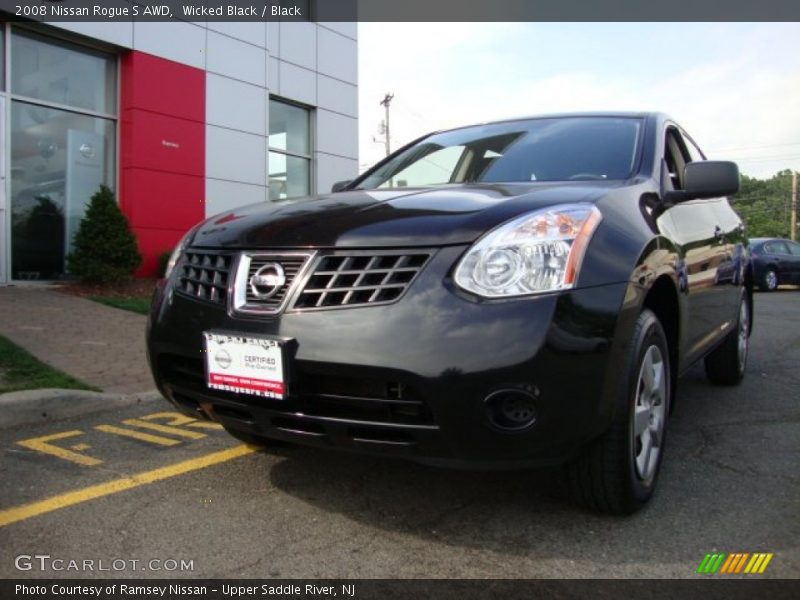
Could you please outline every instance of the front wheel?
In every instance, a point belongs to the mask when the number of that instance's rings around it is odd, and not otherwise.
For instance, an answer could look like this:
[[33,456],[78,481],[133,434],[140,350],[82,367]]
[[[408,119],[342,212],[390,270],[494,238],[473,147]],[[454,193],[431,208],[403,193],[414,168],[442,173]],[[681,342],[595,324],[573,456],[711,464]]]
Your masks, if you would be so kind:
[[746,293],[742,291],[736,327],[728,334],[723,342],[705,358],[705,368],[707,376],[712,383],[722,385],[737,385],[742,381],[746,368],[749,346],[750,324],[750,306]]
[[759,287],[763,291],[775,291],[778,287],[779,283],[777,273],[774,268],[768,268],[764,273],[762,280]]
[[597,511],[615,514],[630,514],[643,506],[653,495],[663,455],[671,389],[670,356],[666,336],[658,319],[652,311],[645,308],[637,319],[625,367],[625,383],[620,391],[612,423],[608,431],[586,448],[581,456],[567,468],[573,494],[579,503]]

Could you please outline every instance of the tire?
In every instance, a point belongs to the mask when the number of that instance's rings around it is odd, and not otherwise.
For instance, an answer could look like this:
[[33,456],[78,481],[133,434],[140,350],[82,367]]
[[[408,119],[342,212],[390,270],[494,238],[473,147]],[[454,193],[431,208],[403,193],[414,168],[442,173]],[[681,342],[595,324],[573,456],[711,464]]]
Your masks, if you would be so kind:
[[759,288],[763,291],[774,291],[780,286],[776,270],[771,267],[765,271],[759,284]]
[[233,437],[249,445],[265,447],[279,447],[285,445],[285,442],[265,437],[238,429],[228,427],[224,427],[227,433]]
[[740,299],[740,304],[736,327],[726,335],[725,339],[717,348],[707,355],[704,361],[707,376],[712,383],[719,385],[738,385],[742,380],[745,373],[749,347],[750,324],[751,320],[749,303],[743,290]]
[[622,515],[635,512],[647,503],[655,489],[663,454],[671,391],[670,355],[666,335],[656,315],[646,308],[637,319],[624,367],[625,378],[618,395],[611,426],[604,434],[585,448],[577,460],[567,467],[568,480],[575,500],[581,505],[598,512]]

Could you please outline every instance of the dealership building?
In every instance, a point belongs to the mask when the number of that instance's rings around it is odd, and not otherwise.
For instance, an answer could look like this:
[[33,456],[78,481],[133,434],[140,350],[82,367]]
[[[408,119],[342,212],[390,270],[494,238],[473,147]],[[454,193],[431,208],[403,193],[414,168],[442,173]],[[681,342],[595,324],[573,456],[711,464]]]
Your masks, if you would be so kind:
[[172,248],[183,233],[200,220],[243,205],[329,191],[333,183],[357,174],[357,24],[353,23],[271,22],[103,22],[35,24],[4,23],[0,32],[0,282],[60,279],[66,275],[65,258],[91,195],[104,183],[113,189],[135,235],[144,261],[138,275],[154,275],[159,255]]

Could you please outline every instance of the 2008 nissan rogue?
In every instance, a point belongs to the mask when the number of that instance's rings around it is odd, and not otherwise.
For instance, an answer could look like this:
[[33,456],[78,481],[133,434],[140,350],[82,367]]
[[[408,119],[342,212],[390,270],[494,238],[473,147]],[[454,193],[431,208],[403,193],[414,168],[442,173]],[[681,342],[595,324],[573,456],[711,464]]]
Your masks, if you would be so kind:
[[565,463],[578,500],[600,511],[629,514],[651,497],[664,454],[668,417],[676,399],[676,377],[701,358],[713,383],[737,384],[745,372],[752,311],[752,279],[743,225],[725,198],[739,189],[738,169],[734,163],[708,160],[682,128],[663,114],[604,113],[559,115],[478,125],[428,135],[402,148],[353,181],[336,184],[334,192],[308,198],[256,204],[215,216],[195,227],[181,240],[155,293],[148,329],[149,358],[159,390],[182,412],[219,422],[238,439],[265,444],[278,440],[408,458],[434,465],[485,468],[518,468]]

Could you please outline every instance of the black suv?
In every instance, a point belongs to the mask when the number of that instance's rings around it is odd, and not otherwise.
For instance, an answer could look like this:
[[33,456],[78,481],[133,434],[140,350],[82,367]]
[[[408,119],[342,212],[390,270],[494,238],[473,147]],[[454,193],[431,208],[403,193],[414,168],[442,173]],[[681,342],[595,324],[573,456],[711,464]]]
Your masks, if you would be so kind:
[[166,278],[157,286],[148,327],[149,358],[156,382],[167,399],[186,414],[217,421],[238,439],[269,445],[277,440],[413,459],[427,464],[489,468],[531,467],[566,463],[577,498],[599,510],[623,514],[638,509],[652,495],[663,455],[667,419],[674,404],[676,377],[701,358],[712,382],[736,385],[744,375],[752,318],[752,278],[743,226],[725,198],[738,190],[738,170],[734,163],[709,161],[678,125],[662,114],[618,113],[560,115],[484,124],[431,134],[407,145],[352,182],[337,183],[334,194],[254,205],[210,218],[189,232],[174,251]]

